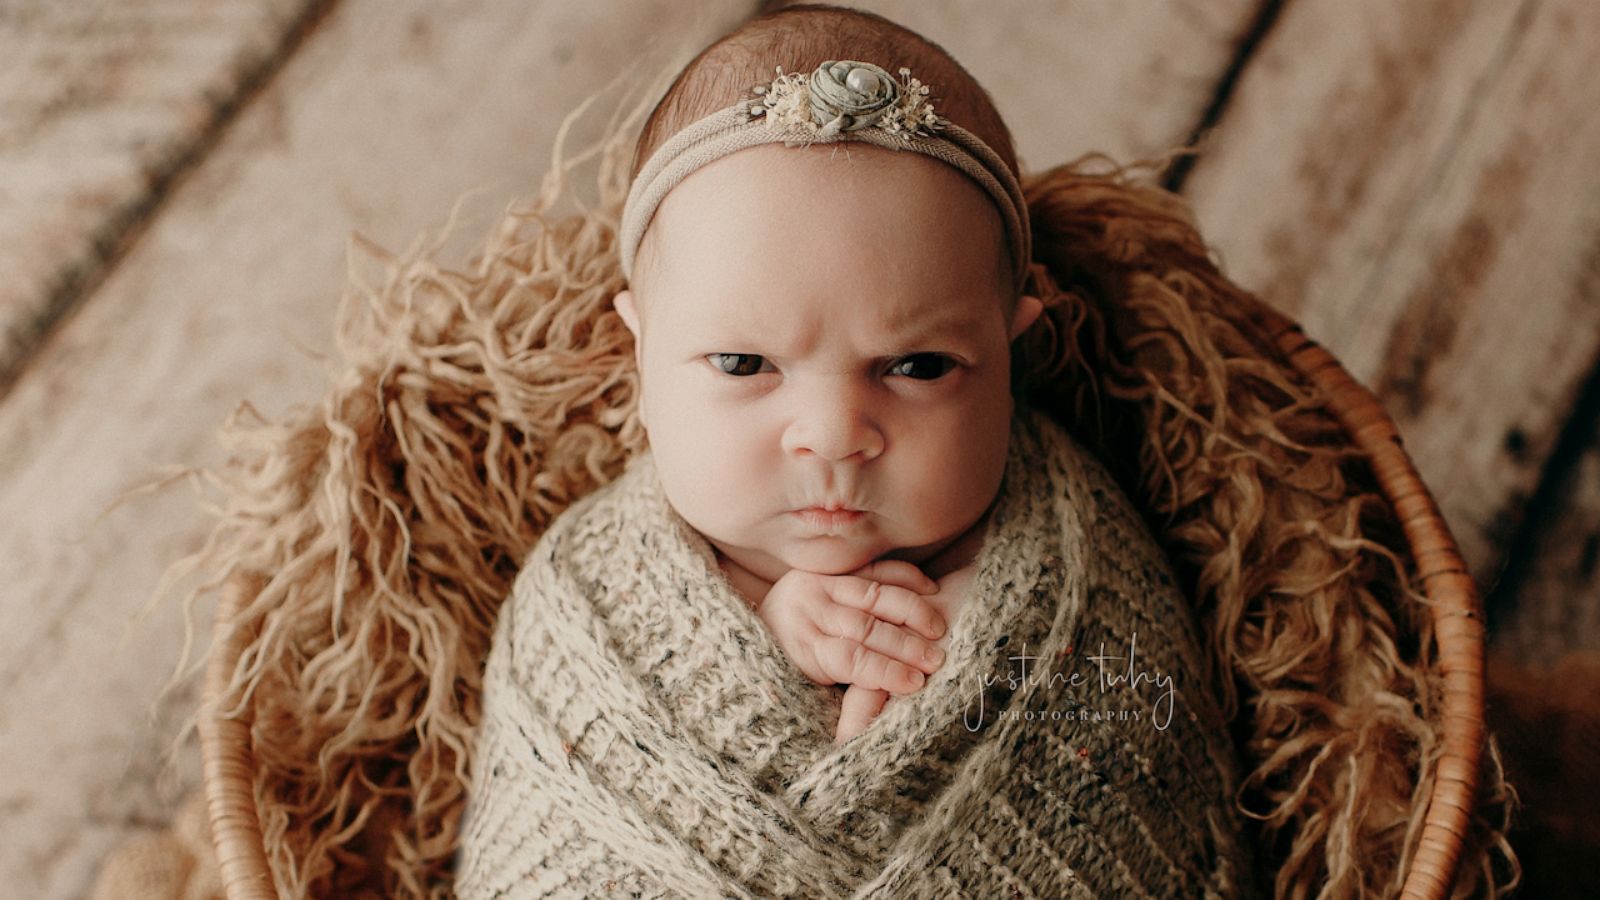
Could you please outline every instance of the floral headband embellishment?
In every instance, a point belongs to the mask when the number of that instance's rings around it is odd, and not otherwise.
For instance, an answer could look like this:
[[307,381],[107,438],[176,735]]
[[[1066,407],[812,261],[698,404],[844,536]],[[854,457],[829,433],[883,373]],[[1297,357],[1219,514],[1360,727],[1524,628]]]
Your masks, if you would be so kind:
[[908,139],[913,136],[931,136],[946,124],[927,99],[931,88],[911,76],[909,68],[900,67],[898,82],[883,67],[861,61],[829,61],[824,62],[808,75],[797,73],[785,74],[781,66],[776,68],[777,77],[771,82],[753,87],[754,98],[748,106],[751,118],[764,118],[770,127],[801,129],[811,133],[815,140],[827,140],[841,133],[875,125],[887,132]]

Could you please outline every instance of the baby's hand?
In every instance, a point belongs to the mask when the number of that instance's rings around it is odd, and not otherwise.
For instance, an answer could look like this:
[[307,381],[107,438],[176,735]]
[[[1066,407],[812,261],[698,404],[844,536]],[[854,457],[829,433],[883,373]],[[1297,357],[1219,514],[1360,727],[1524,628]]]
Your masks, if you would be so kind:
[[[859,684],[851,684],[842,698],[839,720],[836,726],[835,743],[847,742],[864,730],[883,712],[891,696],[883,690],[871,689]],[[948,573],[939,579],[937,592],[926,600],[936,607],[947,623],[954,622],[969,593],[976,576],[976,564],[974,563]],[[940,645],[949,643],[948,633],[936,643]]]
[[921,596],[938,591],[938,585],[913,564],[897,560],[881,560],[845,575],[825,575],[792,569],[773,584],[757,611],[780,647],[805,675],[821,685],[842,683],[903,694],[917,690],[942,661],[943,653],[931,644],[945,633],[946,623],[936,608]]

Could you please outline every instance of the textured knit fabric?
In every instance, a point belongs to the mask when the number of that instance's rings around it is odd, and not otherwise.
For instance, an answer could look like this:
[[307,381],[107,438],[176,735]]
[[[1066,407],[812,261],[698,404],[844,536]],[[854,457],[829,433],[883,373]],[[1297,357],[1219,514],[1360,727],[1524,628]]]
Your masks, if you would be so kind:
[[[1046,416],[1021,406],[1013,418],[1008,462],[969,596],[951,627],[947,660],[915,694],[893,698],[867,730],[842,746],[832,742],[843,688],[814,684],[792,664],[717,567],[712,549],[668,504],[647,450],[616,480],[577,502],[555,521],[531,554],[495,627],[457,868],[460,897],[1157,897],[1240,896],[1247,864],[1231,802],[1237,779],[1230,743],[1205,685],[1194,625],[1167,562],[1107,472]],[[1144,674],[1138,687],[1106,679]]]

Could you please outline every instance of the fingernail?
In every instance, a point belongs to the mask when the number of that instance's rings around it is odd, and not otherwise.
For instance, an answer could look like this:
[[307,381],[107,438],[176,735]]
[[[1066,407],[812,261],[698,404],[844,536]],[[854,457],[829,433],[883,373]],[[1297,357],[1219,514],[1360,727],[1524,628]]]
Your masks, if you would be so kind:
[[941,648],[931,646],[924,651],[924,659],[929,662],[935,665],[941,664],[945,657],[945,653]]
[[912,673],[912,683],[914,687],[921,687],[926,679],[922,672],[913,670]]

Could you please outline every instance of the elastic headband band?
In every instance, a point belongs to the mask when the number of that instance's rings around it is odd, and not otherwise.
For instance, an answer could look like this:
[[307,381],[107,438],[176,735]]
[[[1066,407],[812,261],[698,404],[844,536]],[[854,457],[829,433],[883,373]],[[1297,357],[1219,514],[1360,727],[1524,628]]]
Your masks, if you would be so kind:
[[619,239],[623,275],[631,281],[635,255],[647,226],[664,197],[696,169],[739,150],[758,145],[781,142],[790,147],[855,140],[897,150],[911,150],[948,163],[971,177],[992,197],[1004,221],[1012,256],[1016,290],[1021,293],[1031,259],[1031,241],[1026,201],[1016,177],[1000,157],[979,138],[935,112],[927,97],[929,89],[902,67],[898,82],[879,66],[859,61],[826,61],[809,75],[784,73],[779,66],[775,80],[752,88],[753,96],[700,119],[673,136],[651,156],[632,183],[624,206]]

